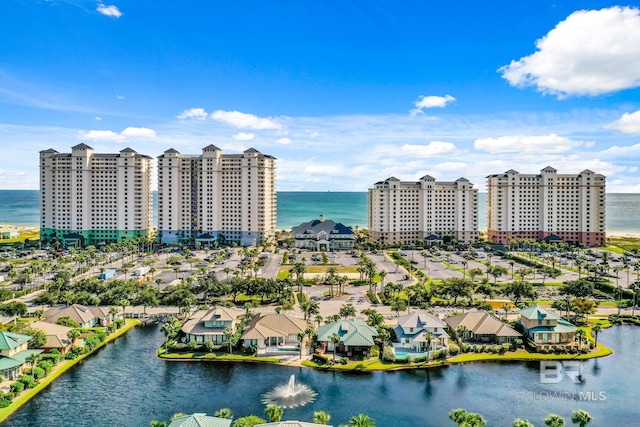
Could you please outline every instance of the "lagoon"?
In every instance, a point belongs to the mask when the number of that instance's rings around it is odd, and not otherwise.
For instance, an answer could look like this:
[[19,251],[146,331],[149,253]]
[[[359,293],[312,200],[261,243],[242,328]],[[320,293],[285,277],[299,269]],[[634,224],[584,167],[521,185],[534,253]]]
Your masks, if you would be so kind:
[[515,418],[526,418],[538,426],[549,413],[557,413],[568,420],[572,411],[579,408],[586,410],[594,416],[593,426],[606,425],[625,426],[638,425],[637,404],[640,372],[637,368],[640,328],[633,326],[619,326],[603,331],[598,338],[615,351],[611,356],[584,362],[584,384],[575,384],[566,378],[558,384],[540,384],[539,363],[478,363],[412,371],[357,373],[329,372],[262,364],[210,362],[170,362],[157,359],[154,354],[164,339],[157,325],[136,328],[70,370],[10,417],[2,426],[15,427],[55,425],[86,426],[148,426],[150,420],[167,420],[176,412],[213,412],[222,407],[230,407],[237,416],[264,413],[261,395],[279,385],[286,384],[293,373],[297,381],[310,386],[318,393],[317,400],[308,406],[285,410],[285,418],[311,421],[313,411],[326,410],[331,414],[333,426],[347,422],[350,417],[361,412],[372,416],[380,427],[453,426],[447,415],[450,410],[459,407],[482,414],[491,426],[510,426]]

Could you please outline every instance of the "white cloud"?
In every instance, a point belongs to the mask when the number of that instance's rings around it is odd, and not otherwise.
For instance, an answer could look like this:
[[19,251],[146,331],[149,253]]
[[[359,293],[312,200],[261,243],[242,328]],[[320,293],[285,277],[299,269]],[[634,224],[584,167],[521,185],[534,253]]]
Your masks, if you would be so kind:
[[122,131],[121,135],[125,137],[138,138],[152,138],[156,137],[156,133],[153,129],[141,127],[140,128],[134,127],[128,127]]
[[280,138],[275,141],[278,144],[287,145],[292,143],[291,139],[284,137],[285,138]]
[[232,136],[234,137],[233,138],[237,140],[244,141],[249,141],[254,139],[255,137],[256,136],[252,133],[247,133],[241,132]]
[[542,38],[536,41],[537,52],[502,67],[498,70],[513,87],[536,86],[539,91],[563,97],[569,95],[597,95],[640,86],[640,9],[616,6],[610,8],[589,11],[581,10],[573,13]]
[[101,117],[97,116],[93,118],[95,119],[93,120],[97,121],[101,121],[102,119]]
[[441,171],[464,172],[468,170],[469,166],[465,163],[461,162],[441,162],[443,163],[436,164],[432,166],[433,169]]
[[267,129],[281,129],[282,125],[268,118],[263,118],[250,114],[244,113],[237,111],[228,111],[218,110],[211,114],[212,119],[231,125],[238,128],[262,130]]
[[316,138],[320,136],[320,134],[318,132],[314,131],[309,134],[309,137],[314,138]]
[[125,96],[117,94],[116,93],[116,98],[117,100],[121,100],[125,99]]
[[629,134],[636,135],[640,135],[640,110],[633,113],[624,113],[621,118],[605,126],[605,128],[617,130],[624,133]]
[[582,146],[584,141],[576,141],[554,134],[544,135],[533,136],[527,135],[512,135],[495,138],[485,138],[477,139],[474,144],[475,149],[488,152],[492,154],[509,153],[531,153],[538,154],[567,152],[574,148]]
[[154,138],[157,136],[156,132],[152,129],[140,127],[141,128],[133,127],[128,127],[119,133],[108,130],[91,130],[87,132],[80,132],[77,139],[99,141],[123,142],[132,139],[143,139]]
[[176,117],[181,120],[185,120],[204,121],[208,117],[208,113],[202,108],[193,108],[189,109],[186,109]]
[[402,146],[398,147],[394,145],[388,145],[377,147],[378,153],[391,157],[399,157],[397,156],[412,158],[412,157],[425,158],[448,155],[454,155],[458,153],[456,146],[452,142],[433,141],[427,144],[403,144]]
[[78,139],[86,139],[96,141],[106,141],[121,142],[125,140],[124,136],[118,133],[108,130],[91,130],[87,132],[80,132]]
[[423,109],[432,108],[444,108],[447,104],[456,100],[453,96],[448,94],[443,97],[441,96],[421,96],[418,100],[414,101],[415,108],[410,111],[411,116],[414,116],[420,113],[423,113]]
[[123,14],[122,13],[118,8],[118,7],[113,5],[109,5],[99,4],[97,7],[97,12],[103,15],[116,18],[120,18]]
[[304,174],[318,175],[340,176],[345,174],[345,170],[343,166],[329,165],[309,165],[304,168]]

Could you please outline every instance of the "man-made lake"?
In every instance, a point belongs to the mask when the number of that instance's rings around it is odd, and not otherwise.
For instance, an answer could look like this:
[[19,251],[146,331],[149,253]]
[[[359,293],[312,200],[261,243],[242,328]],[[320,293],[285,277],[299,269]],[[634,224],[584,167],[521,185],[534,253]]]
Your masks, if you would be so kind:
[[[193,363],[166,362],[155,358],[155,351],[164,339],[157,325],[135,329],[67,372],[8,419],[2,426],[26,427],[31,426],[148,426],[151,420],[167,420],[176,412],[205,412],[210,414],[222,407],[230,407],[237,416],[253,414],[262,415],[264,410],[260,397],[275,386],[286,383],[292,374],[296,374],[296,381],[310,385],[318,394],[316,401],[305,407],[285,410],[284,418],[311,421],[314,411],[325,410],[332,415],[333,426],[346,423],[351,416],[363,413],[373,416],[379,427],[454,426],[447,416],[450,410],[459,407],[482,414],[491,426],[511,426],[515,418],[527,418],[538,427],[549,413],[557,413],[569,421],[571,412],[580,407],[594,416],[593,426],[627,426],[640,425],[638,406],[640,372],[638,368],[640,327],[622,326],[603,331],[599,338],[616,352],[607,358],[584,362],[583,384],[575,384],[567,378],[556,384],[541,384],[538,363],[479,363],[416,371],[361,374],[346,374],[258,364]],[[603,398],[607,400],[584,401]]]

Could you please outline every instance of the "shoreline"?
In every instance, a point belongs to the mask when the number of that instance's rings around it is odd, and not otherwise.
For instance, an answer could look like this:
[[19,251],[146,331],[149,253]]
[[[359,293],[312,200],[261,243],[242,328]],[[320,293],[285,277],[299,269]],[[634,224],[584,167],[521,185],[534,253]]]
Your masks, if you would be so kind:
[[[640,230],[636,231],[634,230],[614,230],[610,231],[605,231],[607,238],[633,238],[640,239]],[[25,232],[31,232],[40,231],[40,225],[19,225],[6,223],[4,224],[0,224],[0,229],[10,230],[14,231]],[[278,225],[275,230],[282,231],[290,231],[292,228],[279,227]],[[487,230],[479,230],[479,233],[483,233],[486,234]]]
[[0,409],[0,424],[21,407],[47,387],[63,374],[74,366],[95,353],[111,342],[122,336],[131,329],[142,323],[136,319],[128,319],[127,324],[107,337],[102,343],[89,353],[84,354],[72,360],[63,360],[49,375],[44,378],[34,388],[25,390],[13,400],[9,406]]

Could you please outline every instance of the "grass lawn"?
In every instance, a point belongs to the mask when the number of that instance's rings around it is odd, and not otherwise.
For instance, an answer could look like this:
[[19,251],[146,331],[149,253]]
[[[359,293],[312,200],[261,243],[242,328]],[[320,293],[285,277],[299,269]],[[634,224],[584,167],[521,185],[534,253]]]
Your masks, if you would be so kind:
[[40,236],[39,230],[35,231],[20,231],[19,236],[15,238],[8,239],[4,239],[0,242],[4,245],[7,244],[19,243],[23,243],[28,238],[31,242],[39,240]]
[[[606,239],[609,245],[606,247],[612,249],[616,247],[626,251],[630,251],[634,249],[640,249],[640,239],[628,237],[611,237]],[[616,250],[614,251],[617,253],[621,253]]]
[[[357,267],[350,266],[350,267],[341,266],[335,265],[315,266],[307,266],[305,274],[327,274],[329,267],[336,267],[338,274],[351,273],[358,273]],[[287,278],[292,267],[288,266],[284,266],[279,268],[277,278],[279,279],[283,279]]]
[[279,363],[280,359],[278,358],[262,357],[228,354],[205,353],[201,352],[187,353],[165,353],[161,349],[158,354],[158,357],[162,359],[173,360],[177,361],[181,360],[185,361],[190,360],[204,360],[229,361],[252,362]]
[[127,319],[125,326],[108,336],[103,343],[94,349],[91,353],[85,354],[73,360],[65,360],[59,363],[48,376],[40,380],[36,387],[26,390],[13,400],[8,407],[0,409],[0,422],[4,421],[11,414],[27,402],[31,398],[37,394],[57,378],[73,366],[96,351],[107,343],[112,341],[125,333],[130,329],[141,322],[134,319]]

